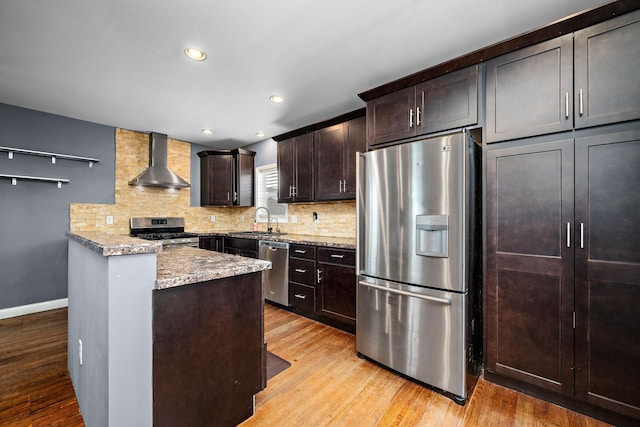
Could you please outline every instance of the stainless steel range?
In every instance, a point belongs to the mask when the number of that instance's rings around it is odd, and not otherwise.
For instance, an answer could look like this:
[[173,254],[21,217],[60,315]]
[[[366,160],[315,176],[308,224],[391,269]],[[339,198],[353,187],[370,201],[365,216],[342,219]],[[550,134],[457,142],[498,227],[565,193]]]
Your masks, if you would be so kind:
[[130,236],[148,240],[157,240],[162,241],[163,247],[176,246],[184,246],[199,247],[199,237],[197,234],[184,231],[185,222],[184,218],[174,217],[134,217],[130,219]]

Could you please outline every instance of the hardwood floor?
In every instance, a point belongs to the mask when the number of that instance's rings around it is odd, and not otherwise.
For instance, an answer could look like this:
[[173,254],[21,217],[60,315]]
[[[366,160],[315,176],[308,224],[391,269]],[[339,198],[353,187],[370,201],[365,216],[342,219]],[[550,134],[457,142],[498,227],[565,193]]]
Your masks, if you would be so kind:
[[[355,336],[271,306],[265,307],[265,332],[268,350],[292,363],[291,367],[271,379],[266,389],[256,396],[256,414],[241,426],[547,426],[607,426],[607,424],[480,379],[471,400],[463,407],[453,403],[450,399],[402,378],[372,363],[358,358],[355,353]],[[0,426],[84,426],[66,366],[67,310],[61,309],[0,321]]]
[[67,368],[67,309],[59,309],[30,315],[0,320],[0,426],[63,426],[67,427],[84,426]]

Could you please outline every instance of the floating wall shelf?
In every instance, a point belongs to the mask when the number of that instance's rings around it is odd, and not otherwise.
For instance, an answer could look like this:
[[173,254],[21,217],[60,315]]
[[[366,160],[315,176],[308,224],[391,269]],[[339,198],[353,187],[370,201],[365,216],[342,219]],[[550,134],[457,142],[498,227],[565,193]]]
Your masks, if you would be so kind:
[[13,154],[16,153],[28,155],[38,156],[45,157],[51,157],[52,163],[56,164],[56,159],[63,159],[77,161],[83,161],[88,162],[90,168],[95,163],[100,161],[99,159],[93,158],[70,155],[57,153],[39,151],[0,146],[0,152],[8,152],[8,159],[13,159]]
[[30,176],[12,175],[4,174],[0,174],[0,178],[6,178],[12,180],[12,185],[17,185],[17,180],[33,180],[51,182],[57,182],[59,188],[61,188],[61,184],[65,183],[69,183],[69,179],[56,178],[44,177]]

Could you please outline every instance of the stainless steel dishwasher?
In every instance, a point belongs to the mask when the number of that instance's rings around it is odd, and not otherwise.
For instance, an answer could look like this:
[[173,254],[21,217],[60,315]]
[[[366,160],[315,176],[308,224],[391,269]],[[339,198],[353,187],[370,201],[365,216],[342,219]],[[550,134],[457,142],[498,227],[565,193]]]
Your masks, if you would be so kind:
[[266,260],[272,262],[272,270],[265,270],[263,293],[265,299],[275,302],[284,306],[289,306],[288,276],[289,274],[289,244],[287,243],[268,241],[259,241],[259,259]]

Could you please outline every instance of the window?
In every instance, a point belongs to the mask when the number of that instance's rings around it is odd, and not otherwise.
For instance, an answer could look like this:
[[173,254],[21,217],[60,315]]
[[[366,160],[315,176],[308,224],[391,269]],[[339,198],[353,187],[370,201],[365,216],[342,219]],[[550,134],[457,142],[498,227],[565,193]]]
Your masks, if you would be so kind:
[[[276,217],[279,223],[287,223],[288,208],[288,204],[281,204],[277,203],[278,179],[277,164],[271,164],[256,168],[256,194],[255,207],[266,207],[269,211],[272,219]],[[257,222],[267,223],[267,216],[265,210],[259,210],[257,217]]]

